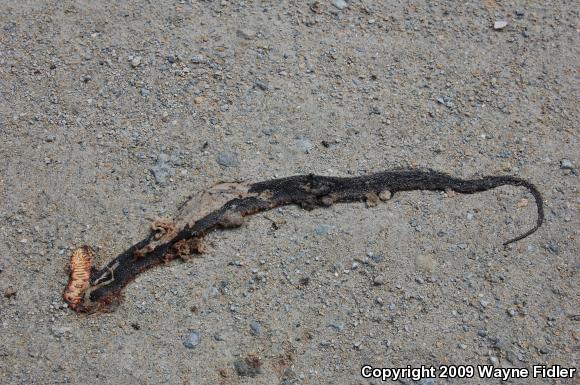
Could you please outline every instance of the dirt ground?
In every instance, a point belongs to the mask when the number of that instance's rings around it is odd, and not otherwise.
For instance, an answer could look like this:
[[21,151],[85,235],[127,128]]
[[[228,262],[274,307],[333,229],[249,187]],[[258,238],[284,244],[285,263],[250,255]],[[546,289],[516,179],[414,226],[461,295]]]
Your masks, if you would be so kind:
[[[500,379],[435,379],[384,381],[361,377],[362,365],[391,368],[466,364],[526,368],[541,364],[577,368],[579,347],[578,173],[579,9],[576,1],[377,2],[373,1],[159,1],[0,1],[0,384],[393,384],[504,384]],[[504,250],[502,242],[532,227],[536,217],[533,199],[524,189],[504,187],[471,196],[419,191],[395,194],[390,201],[368,209],[363,202],[310,211],[290,206],[252,217],[242,228],[210,234],[207,253],[186,262],[175,262],[144,273],[124,291],[125,300],[110,314],[79,315],[66,308],[61,296],[68,277],[68,259],[73,248],[87,243],[97,249],[99,266],[148,234],[151,219],[171,216],[189,195],[221,181],[242,180],[253,181],[306,173],[345,176],[409,167],[431,168],[461,177],[515,175],[534,182],[545,197],[546,223],[537,233]],[[511,379],[514,384],[573,384],[576,379]]]

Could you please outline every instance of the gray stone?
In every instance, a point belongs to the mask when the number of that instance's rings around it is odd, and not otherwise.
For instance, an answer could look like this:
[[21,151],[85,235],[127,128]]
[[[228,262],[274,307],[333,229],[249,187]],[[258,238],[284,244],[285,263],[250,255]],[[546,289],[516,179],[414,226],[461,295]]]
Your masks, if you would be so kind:
[[451,108],[454,106],[453,102],[453,98],[450,96],[446,96],[442,97],[437,97],[436,100],[439,103],[449,108]]
[[327,224],[320,224],[316,226],[314,230],[317,235],[323,236],[328,234],[331,228],[331,226]]
[[506,159],[512,157],[512,152],[508,150],[503,150],[497,154],[497,157]]
[[493,25],[494,30],[501,30],[505,28],[508,24],[506,21],[501,20],[497,20],[496,22],[495,20],[494,27]]
[[193,57],[192,55],[191,62],[194,64],[203,64],[208,62],[207,58],[205,56],[201,55],[194,55]]
[[255,81],[255,85],[260,89],[263,91],[268,91],[270,88],[269,84],[266,81],[258,79],[258,80]]
[[380,286],[385,284],[385,278],[382,276],[376,276],[373,280],[373,284],[376,286]]
[[137,68],[141,63],[141,59],[142,60],[140,56],[136,56],[131,59],[131,65],[133,68]]
[[337,9],[342,10],[348,7],[348,3],[346,1],[342,0],[336,0],[332,2],[334,3],[333,4]]
[[572,161],[568,159],[562,159],[560,163],[560,168],[563,169],[573,170],[574,169],[574,165]]
[[155,164],[150,170],[154,177],[156,182],[161,185],[165,185],[170,177],[174,175],[174,170],[169,162],[168,163],[169,157],[165,154],[161,154],[157,156],[157,160]]
[[201,341],[201,337],[199,333],[195,331],[190,331],[188,334],[184,335],[182,342],[185,347],[189,349],[192,349],[199,345]]
[[376,254],[368,251],[367,256],[371,258],[373,262],[378,263],[382,261],[384,257],[384,255],[380,253]]
[[262,333],[262,325],[257,321],[254,321],[250,322],[250,328],[251,334],[255,335],[256,336],[260,336]]
[[545,246],[546,249],[552,254],[558,255],[560,253],[560,249],[557,243],[553,241],[549,241]]
[[148,97],[150,93],[150,91],[149,90],[145,88],[141,88],[141,92],[140,90],[142,96],[144,97]]
[[219,165],[226,167],[235,167],[239,165],[239,162],[236,153],[228,151],[224,151],[217,156],[216,160]]
[[296,145],[297,149],[303,152],[308,153],[313,147],[312,142],[311,144],[310,140],[304,138],[300,138],[296,140]]

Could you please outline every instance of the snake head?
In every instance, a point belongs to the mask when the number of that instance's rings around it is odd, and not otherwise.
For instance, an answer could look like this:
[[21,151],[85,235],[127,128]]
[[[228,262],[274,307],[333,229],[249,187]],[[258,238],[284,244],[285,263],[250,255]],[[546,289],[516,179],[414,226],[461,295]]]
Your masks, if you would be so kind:
[[91,275],[91,271],[93,264],[95,253],[90,247],[85,245],[74,250],[71,256],[70,265],[70,272],[69,281],[65,289],[63,296],[64,299],[68,304],[70,308],[76,311],[80,311],[85,297],[85,294],[91,285],[90,281]]
[[111,311],[119,301],[120,297],[119,293],[114,292],[104,296],[100,297],[96,300],[91,299],[92,293],[104,286],[114,281],[114,270],[118,265],[118,261],[110,267],[107,266],[100,272],[95,269],[93,265],[95,257],[95,252],[88,246],[84,245],[74,250],[71,256],[69,281],[62,296],[71,309],[79,313],[90,313]]

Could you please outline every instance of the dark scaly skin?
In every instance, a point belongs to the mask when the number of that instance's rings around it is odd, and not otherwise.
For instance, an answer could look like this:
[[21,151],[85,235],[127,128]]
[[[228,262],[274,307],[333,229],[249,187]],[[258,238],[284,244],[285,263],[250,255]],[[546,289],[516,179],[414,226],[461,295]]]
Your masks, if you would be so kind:
[[520,178],[509,176],[488,176],[477,179],[466,180],[452,177],[446,174],[434,171],[404,170],[400,171],[388,171],[364,176],[347,178],[310,175],[303,175],[258,182],[249,186],[249,190],[254,196],[231,199],[220,208],[210,213],[196,222],[191,227],[187,226],[169,241],[158,246],[150,252],[142,256],[136,257],[135,252],[141,249],[154,239],[154,234],[134,245],[116,257],[101,270],[91,269],[91,287],[87,293],[84,303],[73,308],[80,312],[106,311],[112,304],[118,302],[122,289],[140,273],[156,265],[170,261],[178,257],[177,246],[194,239],[200,239],[215,228],[226,227],[227,218],[233,214],[244,217],[277,207],[293,204],[299,205],[306,209],[312,209],[319,206],[328,206],[336,202],[351,202],[365,200],[369,195],[389,191],[393,194],[401,191],[420,190],[443,191],[451,190],[461,193],[468,194],[486,191],[504,185],[520,186],[528,189],[535,199],[537,208],[537,221],[534,227],[522,234],[505,242],[505,245],[518,241],[532,234],[542,225],[544,218],[542,195],[533,184]]

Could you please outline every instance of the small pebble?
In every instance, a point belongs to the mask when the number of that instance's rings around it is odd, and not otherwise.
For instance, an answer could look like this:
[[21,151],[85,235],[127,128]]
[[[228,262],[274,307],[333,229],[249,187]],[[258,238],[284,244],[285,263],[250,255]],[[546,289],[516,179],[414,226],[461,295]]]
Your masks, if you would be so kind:
[[184,346],[189,349],[192,349],[201,343],[201,337],[199,333],[194,331],[191,331],[183,337],[183,341],[182,341]]
[[332,2],[334,3],[333,4],[337,9],[342,10],[348,7],[348,5],[346,1],[342,0],[336,0]]
[[368,256],[371,258],[373,262],[378,263],[382,261],[384,257],[384,255],[379,253],[380,254],[371,253],[367,253],[367,257]]
[[207,59],[205,56],[201,55],[194,55],[193,57],[192,55],[191,62],[194,64],[202,64],[207,63]]
[[313,147],[312,143],[307,139],[301,138],[296,140],[296,145],[297,149],[303,152],[308,153]]
[[250,321],[250,328],[251,334],[255,335],[256,336],[260,336],[262,333],[262,327],[260,323],[256,321],[252,321],[251,323]]
[[150,91],[149,90],[145,88],[141,88],[141,92],[140,90],[142,96],[144,97],[148,97],[150,93]]
[[156,182],[161,185],[165,185],[170,177],[174,175],[174,170],[169,162],[169,157],[165,154],[159,154],[156,162],[154,166],[150,170],[154,177]]
[[140,56],[136,56],[131,59],[131,65],[133,68],[137,68],[141,63],[142,58]]
[[373,284],[376,286],[384,285],[385,283],[385,278],[382,276],[376,276],[373,280]]
[[437,97],[436,100],[439,103],[446,106],[446,107],[451,108],[454,106],[453,99],[451,96],[446,96],[442,97]]
[[259,79],[255,81],[255,85],[260,89],[263,91],[268,91],[270,88],[269,84],[266,81],[260,80]]
[[512,152],[508,150],[504,150],[500,152],[496,155],[500,158],[510,158],[512,156]]
[[388,190],[383,190],[385,191],[381,191],[378,196],[381,201],[387,201],[391,199],[392,195],[392,193]]
[[237,154],[229,151],[224,151],[217,156],[216,160],[219,165],[226,167],[235,167],[239,165],[239,160],[238,162]]
[[560,249],[558,245],[558,244],[553,241],[549,241],[545,246],[546,249],[552,254],[558,255],[560,253]]
[[506,21],[501,20],[497,20],[496,22],[495,20],[494,27],[493,25],[494,30],[501,30],[505,28],[508,24]]
[[491,357],[490,355],[489,360],[492,365],[497,365],[498,363],[498,359],[496,357],[492,356]]
[[563,169],[572,170],[574,169],[574,165],[572,161],[568,159],[562,159],[560,163],[560,168]]
[[327,224],[320,224],[316,226],[314,230],[316,234],[320,236],[324,236],[328,234],[331,228],[331,226]]

